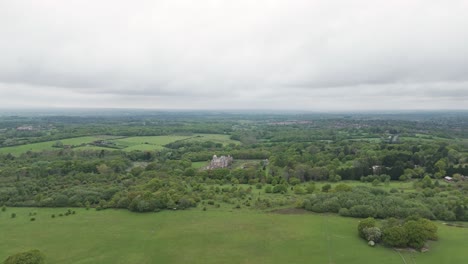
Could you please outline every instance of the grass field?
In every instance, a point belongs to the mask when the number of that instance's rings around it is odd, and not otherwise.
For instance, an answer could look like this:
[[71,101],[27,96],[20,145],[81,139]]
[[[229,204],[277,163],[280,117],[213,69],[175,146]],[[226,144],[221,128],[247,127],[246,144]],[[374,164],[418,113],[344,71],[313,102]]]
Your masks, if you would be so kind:
[[[13,155],[19,155],[26,152],[31,151],[55,150],[59,149],[52,146],[58,141],[56,140],[54,141],[49,141],[37,143],[8,147],[0,148],[0,153],[5,154],[10,153]],[[111,139],[116,137],[102,136],[88,136],[84,137],[79,137],[59,140],[65,145],[78,145],[90,143],[97,140],[107,139]]]
[[202,161],[200,162],[192,162],[192,167],[196,169],[201,169],[199,168],[205,167],[209,165],[209,162]]
[[[300,263],[372,263],[377,262],[382,264],[399,263],[439,264],[444,263],[465,263],[468,253],[465,249],[468,237],[468,229],[445,226],[438,223],[440,240],[431,244],[430,251],[426,253],[404,252],[400,254],[393,250],[379,246],[373,249],[357,237],[356,230],[358,220],[331,215],[306,213],[302,214],[280,214],[247,210],[211,209],[203,211],[198,208],[186,211],[166,211],[159,213],[137,214],[123,210],[87,211],[83,209],[76,209],[77,215],[50,218],[51,214],[63,213],[66,209],[28,208],[8,208],[6,212],[0,212],[0,228],[2,235],[0,242],[0,261],[14,253],[31,249],[38,249],[45,253],[50,264],[59,263],[127,263]],[[30,222],[28,212],[37,212],[36,221]],[[17,214],[16,219],[9,218],[12,212]]]
[[[117,148],[109,148],[90,145],[82,146],[73,149],[82,150],[88,149],[93,150],[100,150],[104,149],[109,150],[114,150],[121,149],[125,151],[132,151],[136,150],[143,151],[151,151],[163,149],[166,144],[180,140],[199,141],[211,141],[217,143],[228,144],[232,143],[239,144],[239,141],[231,140],[229,135],[213,134],[197,134],[189,136],[177,136],[177,135],[161,136],[124,137],[98,136],[79,137],[59,140],[65,145],[77,146],[83,144],[88,144],[98,140],[104,140],[115,143]],[[35,143],[9,147],[0,148],[0,153],[4,154],[9,153],[13,155],[19,155],[28,151],[58,150],[58,148],[51,147],[58,141],[46,141],[48,142]]]

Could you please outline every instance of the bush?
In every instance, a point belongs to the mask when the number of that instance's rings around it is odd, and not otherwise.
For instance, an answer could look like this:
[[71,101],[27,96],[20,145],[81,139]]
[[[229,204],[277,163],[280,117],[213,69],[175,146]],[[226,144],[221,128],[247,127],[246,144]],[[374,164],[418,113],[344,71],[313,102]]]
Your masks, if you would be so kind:
[[26,252],[18,253],[7,258],[4,262],[4,264],[44,264],[45,262],[45,256],[38,250],[33,250]]
[[37,219],[33,217],[29,219],[31,220],[29,221],[35,221]]
[[352,191],[352,187],[346,184],[339,184],[335,186],[335,191],[338,192],[348,192]]
[[294,189],[294,193],[300,195],[305,194],[306,192],[306,190],[300,186],[295,186]]
[[329,184],[324,184],[326,185],[322,186],[322,192],[329,192],[331,189],[331,185]]
[[11,216],[11,218],[16,218],[16,213],[12,213]]
[[342,216],[350,216],[349,211],[347,208],[340,208],[338,214]]
[[316,187],[314,183],[309,183],[306,187],[306,189],[307,193],[311,194],[312,193],[315,191]]
[[364,219],[359,222],[358,227],[358,233],[360,237],[366,239],[366,234],[364,233],[364,229],[367,228],[377,227],[376,226],[376,221],[374,218],[370,217],[365,219]]
[[287,191],[287,186],[283,184],[277,184],[277,185],[273,187],[273,193],[287,193],[288,189]]

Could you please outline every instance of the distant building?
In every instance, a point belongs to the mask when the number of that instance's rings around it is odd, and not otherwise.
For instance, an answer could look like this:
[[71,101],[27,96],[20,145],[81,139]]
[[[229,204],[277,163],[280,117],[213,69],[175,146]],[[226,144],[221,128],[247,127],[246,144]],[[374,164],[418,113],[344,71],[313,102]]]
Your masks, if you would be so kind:
[[373,167],[372,165],[373,174],[376,175],[380,175],[382,168],[382,166],[378,165],[374,165]]
[[233,161],[233,157],[229,156],[231,155],[218,157],[215,155],[214,155],[208,167],[208,169],[226,168],[230,166],[231,165]]
[[453,178],[448,176],[446,176],[444,177],[445,181],[449,182],[453,181]]
[[19,131],[31,131],[33,130],[33,126],[19,126],[21,127],[17,127],[16,130]]

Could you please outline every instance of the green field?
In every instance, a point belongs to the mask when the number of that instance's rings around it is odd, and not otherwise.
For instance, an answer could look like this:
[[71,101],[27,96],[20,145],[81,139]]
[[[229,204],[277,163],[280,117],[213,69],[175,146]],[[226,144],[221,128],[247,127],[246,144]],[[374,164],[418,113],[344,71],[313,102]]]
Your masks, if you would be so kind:
[[[123,210],[109,210],[101,211],[78,209],[76,215],[51,218],[51,214],[63,213],[66,209],[24,208],[8,208],[6,212],[0,212],[0,228],[2,235],[0,242],[0,260],[5,259],[10,254],[31,249],[38,249],[45,253],[50,264],[59,263],[140,263],[344,263],[422,263],[426,264],[457,263],[465,263],[468,254],[465,249],[468,236],[468,229],[451,227],[438,223],[440,240],[430,244],[430,251],[426,253],[406,252],[399,253],[391,249],[382,247],[371,248],[362,240],[357,237],[356,230],[358,219],[346,218],[332,215],[307,213],[301,214],[280,214],[247,210],[215,209],[210,207],[206,212],[198,208],[186,211],[166,211],[159,213],[136,214]],[[30,222],[28,212],[37,212],[36,221]],[[16,219],[9,218],[12,212],[17,214]]]
[[[166,144],[180,140],[195,141],[210,141],[226,145],[231,143],[235,144],[239,144],[239,141],[231,140],[229,135],[213,134],[196,134],[189,136],[180,136],[176,135],[162,136],[123,137],[101,136],[95,136],[79,137],[59,140],[65,145],[76,146],[74,149],[79,150],[84,150],[88,149],[93,150],[116,150],[121,149],[125,151],[132,151],[136,150],[143,151],[151,151],[163,149]],[[57,150],[60,148],[54,148],[53,145],[58,141],[48,141],[46,142],[42,142],[9,147],[0,148],[0,153],[3,154],[11,153],[13,155],[19,155],[31,151]],[[87,145],[97,140],[105,140],[109,142],[115,143],[115,148],[110,148],[91,145]],[[83,144],[85,146],[79,146]]]
[[209,165],[209,162],[202,161],[200,162],[192,162],[192,167],[196,169],[199,169],[205,167]]
[[[31,151],[57,150],[60,148],[54,148],[53,146],[58,140],[53,141],[49,141],[37,143],[8,147],[0,148],[0,153],[5,154],[10,153],[13,155],[19,155],[26,152]],[[65,145],[75,145],[87,144],[97,140],[111,139],[116,137],[104,136],[88,136],[84,137],[79,137],[59,140]]]

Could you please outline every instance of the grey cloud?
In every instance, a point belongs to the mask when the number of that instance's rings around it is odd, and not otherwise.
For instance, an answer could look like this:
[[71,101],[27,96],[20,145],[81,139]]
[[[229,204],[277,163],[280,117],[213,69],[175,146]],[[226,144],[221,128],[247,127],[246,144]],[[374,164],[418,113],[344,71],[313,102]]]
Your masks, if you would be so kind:
[[[59,1],[7,0],[0,3],[0,104],[11,104],[21,92],[27,94],[47,94],[31,104],[48,105],[62,101],[90,107],[96,104],[109,106],[148,107],[174,106],[200,108],[208,106],[224,108],[293,108],[314,109],[392,107],[399,97],[402,108],[468,108],[468,104],[449,104],[467,99],[468,67],[468,19],[465,13],[468,8],[467,1],[406,1],[360,0],[351,2],[334,0],[328,1],[287,0],[191,1],[187,0],[157,1],[95,1],[87,0]],[[16,94],[8,91],[12,86],[19,90]],[[374,103],[383,100],[394,103],[382,104]]]

